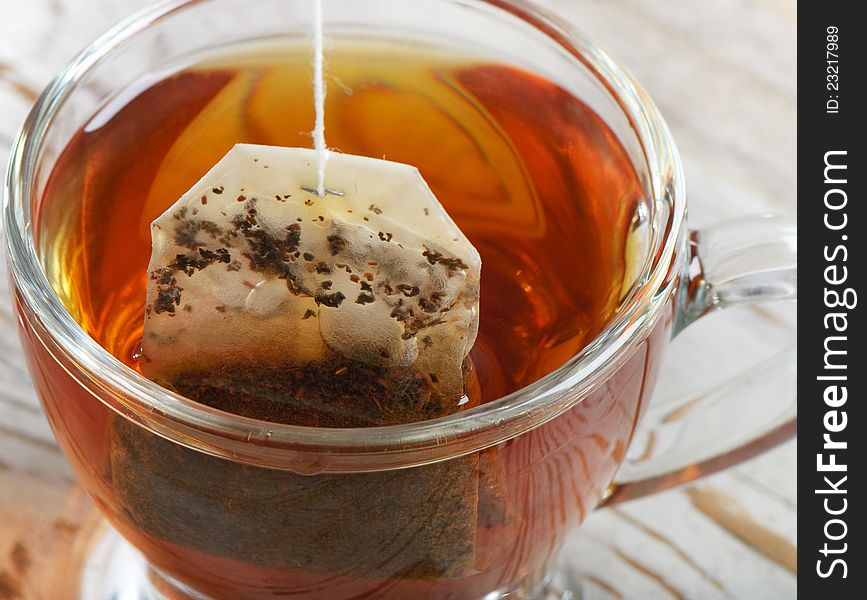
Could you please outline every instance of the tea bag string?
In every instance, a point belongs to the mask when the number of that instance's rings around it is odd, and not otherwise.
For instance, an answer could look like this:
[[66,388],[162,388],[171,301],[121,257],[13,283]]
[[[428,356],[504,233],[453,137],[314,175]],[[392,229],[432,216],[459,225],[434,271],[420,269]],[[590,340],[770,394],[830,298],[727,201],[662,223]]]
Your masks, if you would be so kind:
[[312,133],[317,163],[317,181],[316,194],[321,197],[326,194],[325,179],[325,173],[329,152],[325,142],[325,103],[326,93],[324,77],[323,0],[314,0],[314,34],[313,38],[314,54],[313,64],[314,76],[314,93],[315,115],[314,129]]

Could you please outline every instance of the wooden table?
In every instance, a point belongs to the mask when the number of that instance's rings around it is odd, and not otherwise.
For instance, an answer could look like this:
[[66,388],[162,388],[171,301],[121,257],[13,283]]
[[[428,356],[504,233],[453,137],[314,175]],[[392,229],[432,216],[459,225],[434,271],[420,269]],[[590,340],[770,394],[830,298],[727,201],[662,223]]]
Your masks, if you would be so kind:
[[[543,3],[563,14],[622,61],[648,89],[667,118],[684,157],[690,192],[690,223],[698,227],[726,218],[764,212],[795,213],[795,0],[547,0]],[[782,599],[796,596],[796,468],[794,440],[756,459],[685,488],[597,512],[568,543],[561,560],[585,578],[588,598]],[[71,544],[90,511],[89,501],[75,490],[73,477],[41,413],[23,361],[2,276],[0,300],[0,598],[56,598],[43,574],[58,571],[53,548]],[[119,18],[148,3],[143,0],[0,0],[0,159],[5,162],[12,139],[38,92],[75,52]],[[658,394],[681,393],[711,384],[710,373],[722,378],[792,342],[794,307],[786,305],[732,311],[707,318],[673,345]]]

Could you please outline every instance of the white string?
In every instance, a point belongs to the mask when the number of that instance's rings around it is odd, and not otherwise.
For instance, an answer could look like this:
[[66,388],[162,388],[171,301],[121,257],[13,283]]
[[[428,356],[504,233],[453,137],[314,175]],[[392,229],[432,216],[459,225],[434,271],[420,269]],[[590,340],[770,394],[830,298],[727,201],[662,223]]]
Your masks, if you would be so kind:
[[314,48],[314,92],[315,114],[315,125],[312,133],[317,162],[317,196],[325,196],[325,171],[329,153],[325,141],[325,101],[326,93],[324,80],[323,5],[323,0],[314,0],[314,38],[313,42]]

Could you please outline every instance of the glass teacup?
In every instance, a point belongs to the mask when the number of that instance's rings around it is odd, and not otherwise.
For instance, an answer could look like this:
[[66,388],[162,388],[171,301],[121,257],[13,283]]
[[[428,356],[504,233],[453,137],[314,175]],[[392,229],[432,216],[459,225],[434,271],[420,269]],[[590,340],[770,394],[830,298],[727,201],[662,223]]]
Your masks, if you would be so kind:
[[[788,224],[768,219],[733,224],[702,232],[687,231],[683,170],[667,127],[643,90],[607,55],[551,16],[518,1],[384,0],[327,2],[326,25],[331,33],[358,32],[480,48],[550,80],[580,99],[604,120],[628,153],[645,191],[632,216],[629,280],[617,313],[602,333],[563,366],[521,390],[456,415],[410,425],[338,430],[263,423],[209,408],[162,389],[124,366],[90,338],[69,314],[44,274],[46,240],[55,233],[38,223],[38,204],[60,152],[87,120],[127,85],[211,48],[276,36],[306,37],[311,9],[309,1],[265,0],[251,8],[237,0],[199,0],[154,8],[126,21],[82,53],[41,96],[15,146],[7,180],[5,215],[14,293],[31,372],[53,429],[85,488],[114,527],[147,561],[149,592],[170,597],[256,598],[295,595],[308,598],[409,597],[442,598],[534,597],[544,590],[550,564],[568,533],[599,505],[658,490],[725,466],[793,434],[794,400],[779,396],[754,439],[726,439],[690,428],[689,410],[683,416],[685,435],[705,436],[700,454],[632,468],[633,483],[614,484],[650,395],[669,338],[710,310],[741,302],[794,297],[794,232]],[[733,399],[734,412],[744,400]]]

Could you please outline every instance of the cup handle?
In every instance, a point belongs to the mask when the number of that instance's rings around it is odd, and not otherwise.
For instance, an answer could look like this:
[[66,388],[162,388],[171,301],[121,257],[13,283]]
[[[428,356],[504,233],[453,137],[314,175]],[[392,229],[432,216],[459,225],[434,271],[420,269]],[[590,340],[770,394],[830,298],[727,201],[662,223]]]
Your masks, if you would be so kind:
[[[636,431],[626,458],[603,505],[610,505],[674,487],[713,473],[752,457],[794,436],[796,432],[796,351],[793,347],[764,362],[697,396],[681,397],[660,402],[652,401]],[[673,338],[705,314],[732,306],[770,300],[797,299],[797,233],[794,219],[764,216],[728,222],[706,229],[692,231],[688,238],[688,253],[675,307]],[[720,432],[725,423],[725,435],[712,435]]]

